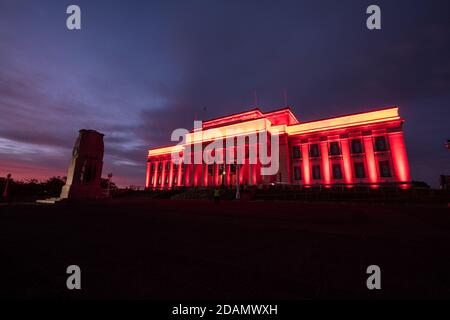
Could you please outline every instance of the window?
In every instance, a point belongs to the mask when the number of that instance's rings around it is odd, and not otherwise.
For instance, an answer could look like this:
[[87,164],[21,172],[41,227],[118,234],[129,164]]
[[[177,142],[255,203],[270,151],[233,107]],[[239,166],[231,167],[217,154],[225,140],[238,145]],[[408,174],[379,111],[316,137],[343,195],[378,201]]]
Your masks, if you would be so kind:
[[294,159],[298,159],[301,158],[301,154],[300,147],[298,146],[294,146],[293,149],[293,157]]
[[173,185],[176,185],[177,183],[177,175],[174,175],[173,178]]
[[151,171],[153,172],[155,169],[155,165],[153,162],[151,165]]
[[301,168],[297,166],[295,167],[294,168],[294,179],[297,180],[297,181],[302,179],[301,176]]
[[159,162],[158,167],[158,171],[161,171],[162,169],[162,162]]
[[352,154],[361,154],[363,152],[362,147],[361,139],[353,139],[355,140],[351,140],[351,150]]
[[340,155],[341,153],[340,147],[338,142],[331,142],[330,145],[330,155]]
[[168,184],[169,182],[169,175],[166,175],[165,178],[165,184]]
[[208,175],[213,175],[213,165],[209,164],[211,165],[208,165]]
[[316,180],[320,180],[321,178],[320,166],[318,165],[313,165],[312,167],[313,179]]
[[152,174],[150,181],[150,185],[153,185],[154,183],[154,177]]
[[365,178],[365,173],[364,164],[361,162],[359,162],[354,164],[355,174],[356,178]]
[[391,171],[389,163],[389,161],[380,161],[379,164],[380,176],[383,177],[387,178],[388,177],[392,177]]
[[178,167],[178,164],[174,163],[173,166],[173,170],[176,171],[177,171]]
[[161,183],[161,175],[158,175],[157,184],[160,185]]
[[342,179],[342,175],[341,166],[340,164],[333,164],[332,168],[333,176],[334,179]]
[[387,145],[386,138],[383,136],[377,136],[379,137],[375,137],[375,150],[378,151],[386,151],[387,149]]
[[230,168],[231,173],[234,173],[232,174],[236,173],[236,164],[232,164],[231,163]]
[[310,147],[310,156],[313,157],[319,157],[320,155],[318,144],[311,144]]
[[168,162],[170,161],[166,162],[165,170],[166,168],[166,170],[170,170],[170,162]]
[[224,174],[226,172],[225,169],[225,165],[224,164],[220,164],[219,167],[219,174]]

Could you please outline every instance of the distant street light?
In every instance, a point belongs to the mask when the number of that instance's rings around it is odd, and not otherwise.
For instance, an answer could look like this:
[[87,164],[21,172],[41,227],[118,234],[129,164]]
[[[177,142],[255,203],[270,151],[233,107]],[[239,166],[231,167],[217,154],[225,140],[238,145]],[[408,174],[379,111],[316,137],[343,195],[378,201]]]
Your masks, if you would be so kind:
[[11,174],[8,174],[6,178],[6,181],[4,191],[2,195],[5,198],[7,198],[8,194],[8,190],[10,178],[11,178]]

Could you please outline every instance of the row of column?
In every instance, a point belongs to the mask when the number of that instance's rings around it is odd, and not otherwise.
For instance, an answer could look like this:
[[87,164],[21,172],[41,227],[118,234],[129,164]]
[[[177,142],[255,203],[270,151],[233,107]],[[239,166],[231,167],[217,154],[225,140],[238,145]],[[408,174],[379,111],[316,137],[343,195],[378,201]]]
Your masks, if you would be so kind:
[[[176,186],[222,186],[234,186],[237,178],[237,168],[235,173],[231,173],[231,164],[223,164],[225,172],[219,172],[221,164],[213,164],[212,174],[209,173],[207,164],[184,164],[184,173],[183,166],[179,165],[175,170],[174,163],[170,160],[159,160],[161,161],[147,162],[146,188],[163,189],[169,189]],[[257,185],[260,181],[260,164],[246,164],[239,165],[239,179],[240,184],[253,185]],[[167,163],[170,163],[170,169],[166,170]],[[153,173],[151,170],[152,163],[154,167]],[[161,163],[162,172],[158,169]],[[174,180],[175,174],[177,178],[174,185]],[[184,174],[184,182],[182,180]],[[166,184],[167,175],[168,180]]]
[[[393,171],[396,182],[407,183],[411,181],[409,166],[404,138],[402,131],[396,131],[387,133],[390,149],[390,153],[393,166]],[[369,182],[375,184],[379,182],[379,173],[377,161],[374,148],[373,135],[367,135],[362,137],[365,156],[365,165]],[[353,168],[350,147],[349,138],[340,138],[342,161],[343,177],[346,184],[354,184]],[[322,183],[326,185],[332,184],[331,161],[329,157],[328,145],[328,141],[320,141],[320,147],[321,153]],[[305,185],[312,185],[312,175],[311,170],[312,166],[309,154],[310,142],[301,144],[303,180]]]
[[[157,189],[170,188],[174,187],[174,175],[177,175],[176,186],[221,186],[219,185],[231,186],[236,182],[232,180],[231,164],[225,164],[225,174],[219,172],[220,164],[213,164],[213,175],[209,175],[207,164],[184,164],[184,171],[180,164],[175,172],[173,162],[169,159],[156,161],[151,163],[147,162],[146,188],[153,188]],[[394,176],[396,182],[407,183],[411,180],[408,161],[403,133],[403,131],[396,131],[387,133]],[[372,135],[364,135],[362,139],[365,157],[364,158],[368,182],[375,184],[379,182],[379,173]],[[353,166],[350,148],[349,138],[341,138],[340,141],[342,160],[343,178],[346,184],[352,184],[356,181],[353,175]],[[245,164],[241,165],[239,180],[241,184],[256,185],[263,182],[263,178],[260,173],[261,165],[258,161],[258,164]],[[322,177],[322,183],[326,185],[332,184],[331,159],[329,158],[328,141],[320,141]],[[312,164],[309,155],[310,142],[301,143],[303,181],[305,185],[312,185]],[[170,170],[165,170],[167,163],[170,163]],[[151,164],[154,163],[154,171],[151,173]],[[158,173],[160,162],[161,163],[162,172]],[[169,175],[168,183],[166,183],[166,175]],[[157,183],[160,178],[160,184]],[[184,175],[184,183],[182,178]]]

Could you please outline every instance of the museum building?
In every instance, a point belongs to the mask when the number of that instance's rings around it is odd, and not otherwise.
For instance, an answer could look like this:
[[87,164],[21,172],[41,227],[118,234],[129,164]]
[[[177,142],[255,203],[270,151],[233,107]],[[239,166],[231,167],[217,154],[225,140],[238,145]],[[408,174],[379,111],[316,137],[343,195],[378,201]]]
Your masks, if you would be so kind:
[[[398,106],[384,109],[307,122],[299,121],[289,108],[264,113],[258,108],[202,122],[201,128],[193,130],[186,134],[183,144],[149,149],[147,158],[146,189],[171,189],[177,187],[233,187],[237,185],[256,186],[279,184],[309,187],[320,186],[324,187],[337,186],[351,187],[361,185],[376,187],[385,184],[407,187],[411,184],[410,172],[403,131],[404,119],[400,117]],[[225,155],[229,152],[234,155],[238,154],[236,143],[230,151],[225,142],[215,151],[223,155],[222,162],[210,164],[187,161],[176,163],[172,159],[172,152],[180,156],[194,158],[195,152],[185,150],[202,150],[215,139],[209,131],[232,132],[237,132],[244,136],[264,132],[269,136],[278,135],[279,147],[279,167],[277,173],[272,175],[261,175],[262,164],[258,158],[256,162],[246,161],[242,164],[236,164],[236,155],[230,162]],[[261,143],[270,143],[271,139],[254,141],[245,140],[243,155],[248,160],[251,148],[257,154]],[[227,139],[237,139],[237,137],[226,136]]]

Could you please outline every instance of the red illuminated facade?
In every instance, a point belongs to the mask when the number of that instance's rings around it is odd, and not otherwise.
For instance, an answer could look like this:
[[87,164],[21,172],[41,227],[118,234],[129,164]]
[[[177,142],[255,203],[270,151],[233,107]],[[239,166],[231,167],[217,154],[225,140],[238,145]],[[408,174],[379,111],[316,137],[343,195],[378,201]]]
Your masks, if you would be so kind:
[[[214,187],[218,186],[235,187],[238,178],[241,185],[253,186],[277,183],[307,187],[340,185],[345,186],[366,185],[374,187],[384,184],[394,184],[406,187],[410,185],[411,178],[403,132],[403,119],[399,116],[398,107],[384,109],[309,122],[300,122],[288,108],[265,113],[258,108],[240,113],[203,122],[200,139],[193,130],[187,135],[185,144],[160,148],[149,149],[147,158],[146,189],[171,189],[175,187]],[[182,155],[185,149],[196,144],[201,144],[201,150],[215,139],[208,137],[208,132],[214,129],[223,131],[228,128],[239,128],[243,135],[263,131],[270,135],[279,135],[279,169],[276,175],[261,176],[261,163],[250,164],[246,162],[238,167],[235,163],[195,164],[175,164],[171,157],[172,151]],[[258,148],[259,140],[255,143],[246,143],[244,153],[246,158],[251,148]],[[225,155],[229,150],[224,146],[217,151]],[[189,157],[196,156],[193,151]]]

